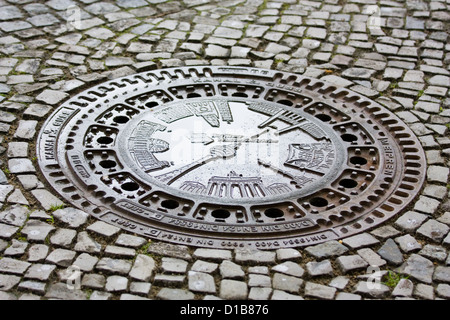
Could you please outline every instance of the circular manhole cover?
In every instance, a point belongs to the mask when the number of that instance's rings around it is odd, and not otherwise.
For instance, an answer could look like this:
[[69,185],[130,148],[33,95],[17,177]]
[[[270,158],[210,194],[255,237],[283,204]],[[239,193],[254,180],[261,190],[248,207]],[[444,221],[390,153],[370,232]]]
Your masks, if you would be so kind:
[[318,80],[272,70],[224,67],[187,67],[148,72],[110,81],[85,91],[60,106],[43,126],[38,142],[37,151],[42,173],[57,192],[69,202],[98,218],[135,233],[170,242],[204,247],[227,248],[241,247],[270,248],[303,246],[348,236],[372,228],[402,211],[421,189],[425,174],[425,157],[419,142],[409,128],[390,112],[375,102],[353,92]]

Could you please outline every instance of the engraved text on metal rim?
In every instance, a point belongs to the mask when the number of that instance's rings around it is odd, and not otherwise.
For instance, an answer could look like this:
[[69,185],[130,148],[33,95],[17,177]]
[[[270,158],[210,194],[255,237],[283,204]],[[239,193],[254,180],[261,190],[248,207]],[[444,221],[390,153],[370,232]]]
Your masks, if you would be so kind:
[[136,233],[171,242],[204,247],[227,248],[241,247],[270,248],[303,246],[340,238],[372,228],[402,211],[414,198],[424,182],[425,160],[423,150],[411,130],[394,115],[377,103],[351,91],[318,80],[272,70],[230,67],[185,67],[149,72],[118,79],[96,86],[71,99],[58,108],[44,125],[39,136],[37,151],[40,167],[44,175],[57,192],[70,203],[105,221]]

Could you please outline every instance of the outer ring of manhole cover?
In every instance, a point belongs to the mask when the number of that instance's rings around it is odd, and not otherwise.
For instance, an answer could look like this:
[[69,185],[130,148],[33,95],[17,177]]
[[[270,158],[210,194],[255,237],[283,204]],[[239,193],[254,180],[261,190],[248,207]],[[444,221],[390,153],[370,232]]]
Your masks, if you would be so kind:
[[135,233],[174,243],[217,248],[251,247],[260,249],[304,246],[341,238],[368,230],[394,216],[406,208],[422,188],[426,169],[424,152],[412,131],[397,117],[379,104],[354,92],[319,80],[272,70],[230,67],[185,67],[148,72],[113,80],[89,89],[66,102],[56,110],[43,126],[38,140],[37,151],[41,171],[53,188],[70,203],[100,219]]

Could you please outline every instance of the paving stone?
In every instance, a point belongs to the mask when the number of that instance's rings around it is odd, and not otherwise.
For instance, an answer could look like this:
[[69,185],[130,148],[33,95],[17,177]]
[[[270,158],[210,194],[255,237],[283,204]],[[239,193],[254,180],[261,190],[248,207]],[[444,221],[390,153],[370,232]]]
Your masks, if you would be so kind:
[[23,281],[19,284],[18,289],[24,291],[30,291],[39,294],[43,294],[45,293],[46,283],[39,282],[35,281]]
[[416,254],[412,254],[408,260],[402,265],[400,269],[402,273],[408,275],[412,278],[424,283],[431,284],[432,282],[432,278],[434,270],[434,266],[431,261],[421,256]]
[[398,297],[411,297],[414,289],[414,285],[412,281],[408,279],[401,279],[398,283],[396,287],[394,289],[392,293],[393,296]]
[[33,195],[40,203],[45,210],[49,210],[53,207],[57,207],[63,205],[64,205],[64,203],[47,190],[43,189],[38,189],[30,191]]
[[327,300],[332,300],[334,297],[336,293],[337,289],[323,285],[311,282],[306,282],[305,287],[305,295],[310,297]]
[[96,241],[91,238],[88,233],[83,231],[84,232],[79,232],[77,236],[77,241],[74,247],[75,251],[81,252],[94,253],[98,253],[102,250],[102,245]]
[[142,247],[148,241],[144,238],[132,235],[121,233],[123,234],[120,234],[115,243],[117,245],[134,248],[136,249]]
[[210,275],[202,272],[190,271],[189,270],[188,277],[188,282],[189,290],[193,292],[208,293],[215,294],[216,292],[216,288],[214,278]]
[[172,275],[160,274],[156,274],[154,278],[154,283],[152,284],[159,286],[177,287],[181,287],[185,284],[186,276],[184,275]]
[[398,236],[398,235],[402,233],[392,226],[388,225],[386,225],[378,228],[370,232],[370,233],[376,237],[381,240],[385,240],[392,237]]
[[76,231],[71,229],[58,229],[50,238],[50,242],[55,245],[65,247],[69,247],[72,243],[76,236]]
[[87,230],[95,233],[102,236],[109,238],[117,234],[120,230],[120,228],[111,225],[101,221],[98,221],[88,227],[87,226]]
[[[34,138],[36,131],[37,121],[35,120],[19,120],[19,125],[14,135],[15,138],[18,138],[30,140]],[[24,163],[25,161],[26,160],[30,161],[28,159],[24,159]],[[29,165],[28,161],[26,165]]]
[[276,252],[278,261],[295,260],[302,258],[302,256],[300,252],[298,250],[290,248],[285,248],[287,249],[278,249]]
[[21,280],[21,278],[16,276],[10,275],[4,275],[0,274],[0,290],[3,291],[8,291],[15,287]]
[[362,300],[362,297],[359,295],[351,293],[342,292],[338,292],[336,296],[335,300],[340,300],[347,301],[356,300],[354,301]]
[[217,45],[211,44],[209,44],[205,50],[206,58],[225,58],[229,56],[230,54],[230,50],[226,48]]
[[67,208],[59,209],[57,210],[52,213],[53,217],[62,222],[68,224],[69,227],[73,228],[77,228],[85,224],[89,218],[89,214],[81,210],[74,208],[69,207]]
[[105,65],[108,67],[117,67],[121,66],[130,65],[134,64],[134,60],[132,58],[124,57],[107,57],[105,61]]
[[390,288],[385,285],[380,283],[381,284],[374,285],[372,286],[368,285],[369,281],[362,281],[358,282],[354,289],[354,293],[358,294],[372,298],[376,298],[379,299],[385,297],[391,292]]
[[427,172],[427,180],[431,182],[435,182],[447,184],[449,174],[450,173],[450,169],[446,167],[436,166],[429,166]]
[[433,275],[433,279],[434,281],[450,283],[450,267],[437,266]]
[[[85,274],[82,279],[81,284],[82,288],[86,288],[102,290],[105,286],[106,282],[106,279],[104,275],[96,274]],[[91,298],[92,300],[92,295]]]
[[63,100],[70,96],[69,95],[69,94],[60,91],[52,90],[46,89],[48,90],[45,90],[39,95],[36,98],[37,101],[43,102],[49,105],[55,105],[59,103]]
[[269,276],[261,274],[250,274],[249,277],[248,283],[249,287],[266,287],[270,288],[271,286],[271,279]]
[[421,226],[417,231],[417,233],[432,240],[433,241],[438,242],[442,241],[445,236],[447,235],[450,230],[450,228],[446,225],[435,220],[429,220]]
[[236,262],[240,263],[261,264],[268,264],[275,263],[276,253],[271,251],[264,251],[245,249],[236,249],[235,252],[235,258]]
[[353,249],[357,249],[362,247],[371,246],[379,243],[379,241],[374,237],[368,233],[363,233],[358,235],[347,238],[343,240],[343,243]]
[[425,196],[419,196],[419,200],[415,203],[414,209],[415,211],[419,211],[428,214],[434,214],[434,213],[437,209],[439,207],[440,203],[439,201]]
[[170,258],[163,258],[162,261],[162,268],[163,272],[170,273],[183,273],[187,272],[188,262],[180,259]]
[[41,244],[35,244],[31,245],[28,251],[28,261],[31,262],[40,262],[44,261],[47,256],[49,251],[49,247],[47,245]]
[[22,233],[26,235],[27,235],[27,239],[30,241],[37,241],[41,242],[45,241],[48,236],[54,229],[56,228],[51,225],[47,223],[37,220],[28,220],[23,229],[22,228]]
[[235,39],[239,39],[242,37],[243,33],[241,30],[230,28],[223,27],[219,27],[215,30],[214,34],[215,36],[224,38]]
[[149,293],[152,287],[150,283],[140,282],[132,282],[130,285],[130,292],[133,293],[140,295],[148,296]]
[[351,255],[349,256],[342,256],[336,259],[336,261],[343,272],[346,273],[356,270],[368,268],[368,263],[362,259],[359,255]]
[[122,292],[127,290],[128,284],[128,279],[125,277],[121,276],[117,276],[113,275],[115,276],[110,276],[106,279],[105,290],[109,292]]
[[117,258],[134,258],[136,254],[136,252],[134,249],[111,245],[107,245],[105,248],[104,253],[109,256]]
[[385,266],[387,262],[371,249],[367,248],[365,248],[357,251],[358,255],[360,255],[370,266],[375,267],[380,267]]
[[13,239],[9,247],[4,251],[3,255],[6,256],[14,257],[18,257],[22,256],[25,252],[28,246],[28,243],[23,241],[20,241],[16,239]]
[[193,256],[195,258],[203,259],[208,260],[220,262],[223,260],[231,260],[232,258],[232,252],[228,250],[212,249],[205,249],[199,248],[194,251]]
[[248,300],[269,300],[273,290],[271,288],[259,287],[252,287],[250,290],[248,298]]
[[341,255],[347,252],[349,249],[337,241],[332,240],[334,241],[329,241],[315,246],[307,247],[305,250],[311,255],[318,259],[320,259],[332,257]]
[[275,54],[284,53],[291,51],[291,48],[286,46],[271,42],[270,42],[264,51]]
[[232,279],[239,280],[244,279],[245,275],[245,273],[242,268],[242,267],[233,262],[226,260],[225,260],[220,264],[219,268],[222,278],[227,279]]
[[23,261],[10,258],[4,258],[0,260],[0,272],[2,272],[14,274],[19,275],[23,275],[25,272],[31,265],[30,263]]
[[166,300],[194,300],[195,297],[193,293],[187,290],[179,289],[163,288],[158,292],[157,296],[159,299]]
[[311,277],[324,276],[329,276],[333,275],[334,272],[330,260],[322,260],[324,261],[316,262],[308,262],[306,265],[308,273]]
[[[1,212],[0,213],[0,222],[9,224],[14,226],[21,227],[24,225],[27,219],[30,212],[26,207],[19,205],[14,205],[8,208],[7,208]],[[10,232],[2,232],[1,234],[5,235],[10,233],[13,229],[12,228]]]
[[99,259],[97,257],[90,255],[86,253],[81,253],[73,263],[73,266],[80,268],[81,271],[88,272],[92,272]]
[[275,273],[273,277],[272,284],[273,289],[275,290],[279,290],[286,291],[290,293],[294,293],[298,294],[300,289],[303,285],[304,281],[302,279],[278,273]]
[[53,273],[56,268],[56,266],[51,264],[33,264],[28,270],[25,275],[24,277],[28,279],[32,279],[42,281],[47,281]]
[[5,201],[7,197],[14,189],[14,187],[10,185],[0,185],[0,202],[5,202]]
[[220,296],[222,299],[229,300],[243,300],[247,299],[248,293],[248,287],[246,283],[244,282],[233,280],[222,280],[220,284]]
[[45,261],[49,263],[52,263],[62,267],[67,267],[71,265],[76,255],[76,252],[74,251],[63,249],[56,249],[50,253],[47,257]]
[[148,253],[169,257],[178,258],[188,261],[192,260],[191,254],[189,252],[189,248],[186,246],[169,244],[167,243],[152,243],[148,248]]
[[399,265],[403,263],[404,261],[402,252],[400,250],[393,239],[388,239],[385,243],[377,252],[378,254],[390,264],[395,265]]
[[449,299],[450,297],[450,285],[444,284],[439,284],[436,289],[436,293],[440,296],[446,299]]
[[25,173],[35,172],[36,170],[31,160],[30,160],[26,158],[14,158],[16,159],[12,159],[8,160],[8,167],[10,172],[14,174],[18,174]]
[[105,257],[105,258],[100,259],[96,266],[96,269],[102,271],[124,275],[127,275],[130,271],[132,267],[132,262],[127,260],[109,258]]
[[149,281],[153,274],[155,270],[156,265],[154,260],[152,257],[142,254],[138,254],[135,260],[132,268],[129,275],[134,279],[142,281]]
[[428,218],[428,216],[412,211],[408,211],[408,212],[395,221],[395,225],[404,230],[408,232],[411,232],[417,230]]
[[402,251],[407,253],[411,252],[416,251],[422,248],[422,246],[415,238],[408,234],[407,235],[400,237],[396,238],[395,240],[399,245]]
[[272,272],[273,271],[293,276],[298,277],[302,277],[304,273],[304,270],[298,263],[287,261],[272,268]]
[[198,260],[192,265],[191,270],[191,271],[195,271],[199,272],[208,273],[210,274],[214,272],[218,269],[219,265],[215,263],[212,263],[200,260]]
[[414,289],[413,296],[416,297],[423,299],[430,300],[434,300],[435,297],[434,292],[434,288],[431,286],[420,283],[416,285]]
[[271,300],[280,300],[284,301],[299,300],[304,300],[303,298],[298,295],[296,295],[290,294],[280,290],[274,290],[273,293]]
[[447,256],[447,252],[445,248],[444,247],[435,245],[428,244],[423,247],[423,248],[418,254],[429,259],[434,261],[443,262],[446,260]]

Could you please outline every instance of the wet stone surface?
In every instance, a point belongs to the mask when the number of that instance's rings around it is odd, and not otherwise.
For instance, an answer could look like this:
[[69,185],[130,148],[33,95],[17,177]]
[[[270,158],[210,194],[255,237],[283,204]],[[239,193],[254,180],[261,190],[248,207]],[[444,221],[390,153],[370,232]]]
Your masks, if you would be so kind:
[[[448,185],[450,146],[448,127],[450,120],[450,47],[448,43],[450,1],[394,1],[378,3],[355,1],[282,1],[244,0],[232,1],[150,0],[128,1],[47,1],[40,3],[0,0],[0,180],[0,300],[29,299],[256,299],[292,300],[311,299],[359,300],[364,299],[449,299],[450,202]],[[71,98],[107,81],[144,72],[160,72],[162,68],[196,66],[262,68],[328,81],[338,88],[343,87],[378,103],[401,119],[416,136],[424,150],[423,167],[417,167],[417,157],[403,157],[409,171],[425,170],[423,187],[397,191],[396,197],[417,192],[418,197],[381,224],[361,225],[361,231],[305,247],[244,249],[233,247],[201,248],[159,239],[97,219],[87,206],[68,189],[69,199],[58,194],[64,187],[52,187],[41,173],[36,147],[40,129],[53,113]],[[65,21],[69,5],[75,5],[82,20],[80,24]],[[205,94],[204,84],[196,83],[193,88],[169,92],[169,97],[186,96],[200,86]],[[375,288],[368,286],[368,279],[376,270],[383,276]],[[332,224],[339,224],[345,216],[326,217]],[[397,134],[402,146],[408,150],[408,138]],[[278,211],[271,211],[268,218],[261,209],[264,219],[276,219]],[[106,151],[93,165],[112,157]],[[395,133],[398,125],[387,120],[385,124]],[[240,91],[228,83],[227,95]],[[345,103],[351,109],[355,102],[351,98]],[[54,175],[54,179],[64,183],[64,176]],[[208,142],[198,135],[199,146]],[[86,95],[86,102],[100,96]],[[418,183],[409,179],[398,184]],[[105,121],[104,126],[112,124],[107,115]],[[398,201],[391,199],[390,206],[397,206]],[[224,219],[224,213],[218,212],[217,219]],[[170,74],[153,81],[165,81]],[[131,120],[134,110],[126,110]],[[112,119],[120,114],[115,110]]]

